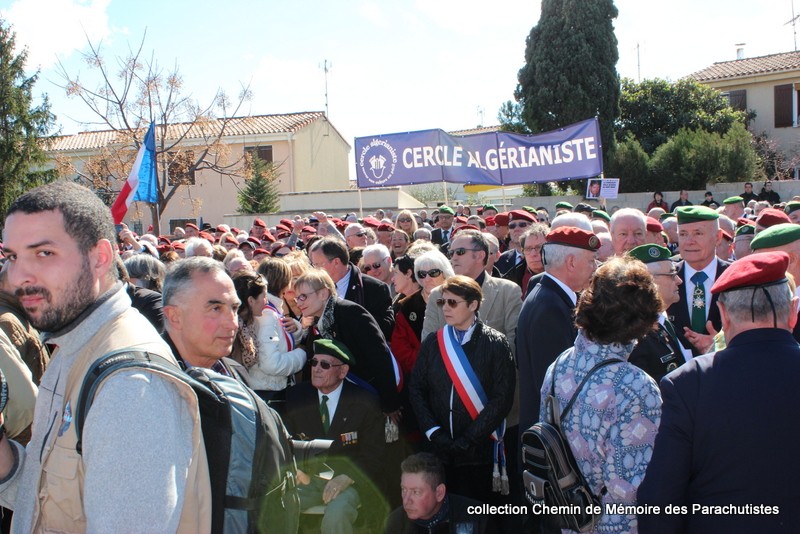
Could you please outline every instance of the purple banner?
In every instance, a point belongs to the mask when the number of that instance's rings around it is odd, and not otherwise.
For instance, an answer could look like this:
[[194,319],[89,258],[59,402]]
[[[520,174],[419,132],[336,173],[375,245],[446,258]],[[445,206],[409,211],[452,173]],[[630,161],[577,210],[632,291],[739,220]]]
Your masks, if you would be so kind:
[[493,132],[462,136],[452,136],[441,130],[434,130],[356,138],[355,145],[357,185],[362,188],[441,182],[494,185],[513,185],[593,177],[601,174],[603,170],[601,138],[597,119],[590,119],[555,131],[534,135],[523,135],[504,132]]

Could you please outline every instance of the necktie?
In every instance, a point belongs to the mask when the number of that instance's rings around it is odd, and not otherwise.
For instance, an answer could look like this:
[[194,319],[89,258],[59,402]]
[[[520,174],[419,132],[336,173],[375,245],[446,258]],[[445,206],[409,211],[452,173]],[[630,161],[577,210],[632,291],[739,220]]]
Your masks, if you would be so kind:
[[445,230],[441,233],[443,233],[443,240],[445,243],[448,242],[449,238],[449,231]]
[[691,329],[696,332],[701,333],[705,333],[706,313],[706,303],[704,283],[708,277],[704,272],[698,270],[691,278],[691,282],[695,285],[692,297]]
[[330,426],[330,417],[327,404],[328,399],[328,395],[322,395],[322,399],[320,405],[320,412],[323,429],[326,436]]

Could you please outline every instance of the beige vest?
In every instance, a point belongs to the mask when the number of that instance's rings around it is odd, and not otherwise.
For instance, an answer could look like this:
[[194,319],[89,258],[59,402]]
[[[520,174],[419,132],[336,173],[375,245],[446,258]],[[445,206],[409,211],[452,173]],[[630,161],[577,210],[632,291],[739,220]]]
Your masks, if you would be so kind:
[[[62,436],[57,436],[58,429],[54,428],[55,439],[50,439],[42,460],[42,469],[39,482],[38,500],[33,519],[33,532],[85,532],[87,527],[83,506],[83,494],[84,472],[83,457],[76,452],[77,435],[74,422]],[[185,487],[185,495],[178,532],[193,533],[211,532],[211,495],[209,475],[196,395],[188,385],[164,373],[149,370],[173,381],[182,398],[190,405],[194,414],[193,443],[193,452]],[[72,406],[77,406],[81,386],[90,366],[102,355],[125,348],[148,351],[164,356],[171,361],[176,361],[162,343],[142,343],[139,329],[131,326],[138,324],[138,312],[131,308],[105,325],[100,330],[85,346],[72,366],[67,380],[64,398]]]

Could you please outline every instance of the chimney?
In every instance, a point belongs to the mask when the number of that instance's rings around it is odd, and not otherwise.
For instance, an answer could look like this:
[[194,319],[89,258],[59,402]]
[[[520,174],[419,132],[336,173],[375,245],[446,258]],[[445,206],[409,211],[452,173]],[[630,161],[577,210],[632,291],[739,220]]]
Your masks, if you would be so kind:
[[746,43],[737,43],[736,45],[735,43],[736,49],[736,60],[740,60],[744,59],[744,47]]

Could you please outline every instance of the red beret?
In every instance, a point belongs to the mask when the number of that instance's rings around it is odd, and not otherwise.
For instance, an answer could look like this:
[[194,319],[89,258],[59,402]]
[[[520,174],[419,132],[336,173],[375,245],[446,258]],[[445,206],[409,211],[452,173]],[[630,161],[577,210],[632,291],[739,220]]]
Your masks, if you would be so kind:
[[263,228],[267,228],[267,227],[266,223],[262,220],[258,218],[256,218],[253,223],[253,226],[255,226]]
[[230,230],[234,235],[238,235],[242,231],[235,227],[231,227],[231,230]]
[[600,248],[600,242],[594,233],[586,231],[576,227],[565,226],[557,228],[549,232],[546,237],[546,242],[548,243],[564,245],[594,251]]
[[216,243],[216,238],[212,235],[209,233],[205,231],[201,231],[198,236],[209,241],[212,245]]
[[646,230],[649,232],[662,232],[664,229],[662,224],[657,220],[651,217],[647,217],[646,226]]
[[509,218],[509,213],[505,212],[504,212],[496,214],[495,216],[495,220],[496,226],[508,226],[509,221],[510,217]]
[[160,244],[164,244],[168,245],[171,244],[171,240],[166,236],[159,236],[158,239],[158,243]]
[[494,216],[489,216],[484,220],[485,224],[487,227],[492,226],[496,226],[496,217]]
[[467,218],[463,216],[457,216],[453,219],[456,223],[465,224],[467,223]]
[[745,225],[750,225],[754,224],[754,221],[748,218],[744,217],[741,217],[737,219],[736,226],[738,228]]
[[254,251],[254,255],[262,254],[265,255],[270,255],[269,251],[263,248],[256,248]]
[[281,230],[286,232],[290,232],[292,231],[292,227],[288,227],[285,225],[281,223],[281,224],[276,225],[276,230]]
[[780,251],[771,252],[753,253],[732,263],[720,276],[712,286],[711,293],[716,294],[730,290],[777,284],[786,281],[786,273],[789,263],[789,257],[787,253]]
[[473,230],[480,231],[480,229],[473,225],[467,224],[459,227],[452,231],[451,237],[451,241],[460,231],[465,230]]
[[199,227],[196,224],[192,223],[187,223],[185,226],[185,228],[192,228],[199,231]]
[[222,225],[217,225],[215,229],[216,232],[220,232],[224,233],[229,231]]
[[267,241],[271,243],[275,242],[276,240],[274,236],[269,232],[265,232],[262,237],[262,244]]
[[317,232],[316,228],[307,225],[302,228],[301,232],[308,232],[316,234]]
[[514,210],[509,213],[509,221],[520,221],[537,222],[538,219],[532,214],[527,211],[523,210]]
[[290,232],[294,225],[293,221],[289,219],[280,219],[279,223],[287,227],[287,228]]
[[369,227],[374,228],[378,228],[381,224],[382,223],[375,218],[371,216],[368,216],[363,219],[363,225]]
[[768,228],[777,224],[787,223],[791,223],[792,221],[784,211],[773,208],[765,208],[760,213],[756,220],[756,225],[761,226],[764,228]]
[[725,239],[732,242],[733,241],[733,237],[728,231],[724,230],[722,230],[722,234]]
[[349,221],[344,221],[340,219],[333,219],[334,223],[338,231],[343,232],[346,227],[350,225]]
[[239,243],[234,237],[229,234],[224,236],[223,243],[229,243],[237,246],[240,244]]
[[377,231],[384,232],[393,232],[397,229],[391,224],[387,223],[382,223],[377,227]]
[[169,244],[162,244],[157,247],[157,250],[159,254],[163,254],[170,251],[172,251],[175,249]]
[[173,249],[178,250],[185,250],[185,243],[180,241],[172,244]]

